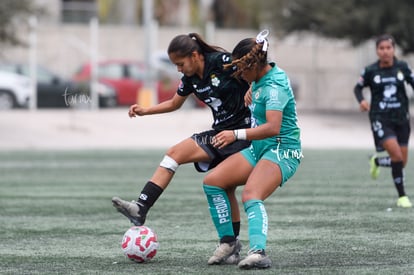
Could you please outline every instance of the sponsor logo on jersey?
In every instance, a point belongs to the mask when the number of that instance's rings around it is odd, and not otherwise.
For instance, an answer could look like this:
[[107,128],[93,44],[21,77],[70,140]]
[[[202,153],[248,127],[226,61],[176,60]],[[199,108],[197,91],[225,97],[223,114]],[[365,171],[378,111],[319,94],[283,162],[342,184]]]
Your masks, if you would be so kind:
[[222,101],[218,98],[212,97],[210,97],[206,99],[205,98],[204,102],[214,109],[217,112],[218,111],[220,106],[222,105]]
[[394,77],[385,77],[387,78],[382,78],[382,83],[386,83],[390,82],[395,83],[396,82],[396,78]]
[[222,56],[222,61],[225,63],[229,63],[230,59],[230,57],[228,55],[224,54]]
[[211,91],[211,87],[209,86],[208,86],[198,89],[195,87],[195,88],[198,94],[199,93],[203,93]]

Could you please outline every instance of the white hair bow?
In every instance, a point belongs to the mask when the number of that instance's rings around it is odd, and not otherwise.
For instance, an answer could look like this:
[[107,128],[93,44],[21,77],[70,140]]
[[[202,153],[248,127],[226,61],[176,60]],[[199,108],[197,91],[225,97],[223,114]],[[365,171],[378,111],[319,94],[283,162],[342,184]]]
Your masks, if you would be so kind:
[[267,51],[268,47],[268,43],[267,39],[266,39],[269,34],[269,30],[265,29],[266,30],[262,30],[256,37],[256,43],[260,43],[259,44],[263,43],[262,51]]

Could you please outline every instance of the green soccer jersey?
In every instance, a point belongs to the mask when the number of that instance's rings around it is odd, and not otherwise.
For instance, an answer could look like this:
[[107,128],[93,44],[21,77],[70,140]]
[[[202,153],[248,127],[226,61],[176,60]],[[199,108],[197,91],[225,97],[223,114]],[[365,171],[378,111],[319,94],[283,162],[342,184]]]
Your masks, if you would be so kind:
[[283,113],[280,133],[276,136],[257,141],[266,149],[271,148],[278,144],[282,147],[294,149],[300,149],[300,130],[297,124],[296,104],[289,80],[285,72],[277,67],[275,63],[270,63],[272,69],[257,82],[252,82],[252,103],[250,107],[252,111],[254,121],[252,122],[258,126],[265,123],[266,123],[266,111],[271,110],[281,111]]
[[244,105],[244,96],[249,87],[245,81],[231,77],[235,69],[224,70],[223,65],[231,63],[231,57],[230,53],[217,52],[204,55],[205,61],[203,77],[201,80],[196,74],[190,77],[183,75],[182,80],[177,92],[180,96],[187,96],[192,93],[199,99],[205,103],[210,107],[214,118],[214,122],[212,128],[218,131],[251,127],[251,114],[249,109]]

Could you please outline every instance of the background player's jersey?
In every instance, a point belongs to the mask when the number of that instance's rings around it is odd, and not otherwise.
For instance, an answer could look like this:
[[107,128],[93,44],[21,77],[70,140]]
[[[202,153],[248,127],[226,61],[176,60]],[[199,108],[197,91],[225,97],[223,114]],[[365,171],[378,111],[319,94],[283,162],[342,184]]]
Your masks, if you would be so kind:
[[274,63],[269,63],[273,68],[257,82],[252,82],[252,103],[251,107],[256,124],[259,126],[266,123],[266,111],[271,110],[281,111],[283,114],[281,126],[279,135],[258,141],[261,144],[265,146],[274,146],[275,144],[280,142],[281,147],[285,146],[293,149],[296,148],[300,148],[300,130],[297,124],[297,120],[296,105],[291,87],[287,76],[284,71],[277,67]]
[[205,65],[203,78],[201,79],[196,75],[189,77],[183,76],[179,87],[177,93],[182,96],[187,96],[194,92],[196,97],[208,105],[212,111],[214,119],[213,129],[217,130],[247,128],[251,126],[251,116],[249,108],[244,106],[244,96],[249,87],[245,81],[236,79],[232,77],[233,70],[224,70],[222,65],[231,63],[231,57],[229,53],[217,52],[213,53],[205,54]]
[[405,87],[405,82],[407,82],[414,88],[414,76],[411,71],[406,62],[400,61],[394,58],[394,65],[389,68],[379,68],[379,61],[368,66],[364,69],[356,86],[356,89],[362,90],[363,87],[369,86],[371,93],[371,105],[369,115],[371,120],[385,120],[395,122],[407,121],[409,118],[409,103]]

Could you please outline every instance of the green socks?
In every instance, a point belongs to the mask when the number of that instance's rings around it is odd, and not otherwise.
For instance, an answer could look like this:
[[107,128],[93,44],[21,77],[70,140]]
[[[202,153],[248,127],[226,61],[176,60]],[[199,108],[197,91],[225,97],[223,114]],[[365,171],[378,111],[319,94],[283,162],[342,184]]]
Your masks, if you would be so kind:
[[244,207],[247,215],[248,221],[248,230],[250,246],[250,249],[255,249],[259,250],[261,249],[265,250],[266,246],[267,235],[268,229],[268,217],[262,200],[249,200],[244,203]]
[[224,189],[214,186],[203,185],[204,191],[206,195],[209,206],[210,213],[214,224],[217,230],[220,239],[225,236],[234,236],[232,221],[231,216],[231,209],[229,200],[226,192]]

